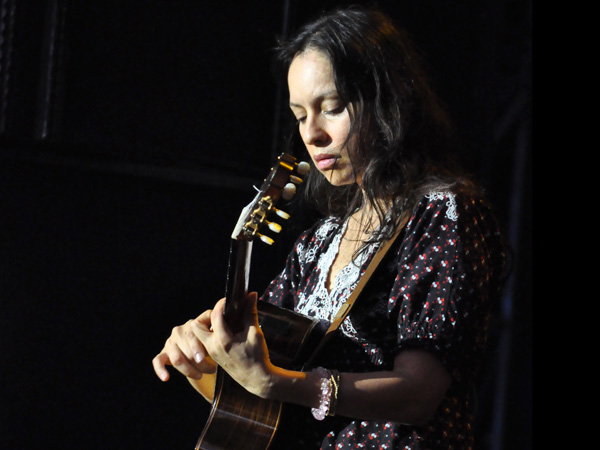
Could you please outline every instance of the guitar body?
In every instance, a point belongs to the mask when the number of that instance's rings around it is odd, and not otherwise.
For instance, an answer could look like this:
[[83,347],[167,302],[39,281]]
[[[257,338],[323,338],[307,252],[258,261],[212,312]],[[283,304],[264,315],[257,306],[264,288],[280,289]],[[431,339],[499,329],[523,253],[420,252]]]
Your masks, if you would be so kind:
[[[282,403],[263,399],[251,394],[229,377],[225,371],[218,369],[212,411],[195,450],[264,450],[268,449],[274,437],[282,411]],[[318,322],[290,311],[282,309],[264,302],[259,302],[259,319],[268,344],[270,359],[275,365],[289,369],[298,369],[323,335]]]
[[209,450],[250,449],[264,450],[268,448],[274,436],[278,424],[282,406],[280,402],[267,401],[254,396],[246,391],[234,381],[223,371],[223,370],[218,369],[213,407],[207,423],[195,449]]
[[[196,450],[267,450],[273,440],[282,411],[282,403],[263,399],[251,394],[238,384],[223,370],[219,367],[217,371],[212,409],[208,420],[196,446]],[[300,183],[301,179],[294,174],[304,175],[305,171],[291,155],[282,154],[254,200],[243,210],[233,233],[227,280],[224,316],[226,323],[233,332],[238,332],[245,298],[247,294],[252,242],[255,236],[268,243],[273,240],[261,234],[263,227],[277,233],[281,226],[270,221],[270,216],[275,215],[285,219],[289,216],[273,207],[282,195],[285,199],[290,186],[295,190],[293,183]],[[259,301],[258,309],[260,325],[266,339],[271,363],[286,369],[297,369],[301,367],[323,334],[318,321],[309,319],[299,314]]]

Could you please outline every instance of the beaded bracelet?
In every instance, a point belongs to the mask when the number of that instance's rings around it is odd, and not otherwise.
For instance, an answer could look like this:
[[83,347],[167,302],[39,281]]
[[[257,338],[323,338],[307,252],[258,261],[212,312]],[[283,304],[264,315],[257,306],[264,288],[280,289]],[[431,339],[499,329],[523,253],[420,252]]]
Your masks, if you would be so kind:
[[339,374],[335,371],[331,372],[321,367],[320,367],[315,370],[321,377],[321,382],[320,403],[318,408],[312,408],[311,410],[314,417],[318,420],[323,420],[326,416],[330,416],[334,415],[336,406],[339,387]]

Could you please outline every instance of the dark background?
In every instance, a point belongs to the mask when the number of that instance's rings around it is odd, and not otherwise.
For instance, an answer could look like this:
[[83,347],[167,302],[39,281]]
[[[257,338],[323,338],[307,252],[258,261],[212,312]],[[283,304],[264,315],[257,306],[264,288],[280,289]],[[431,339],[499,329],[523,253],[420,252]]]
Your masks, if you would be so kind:
[[[224,1],[0,0],[0,449],[191,449],[202,430],[209,408],[178,376],[163,384],[153,374],[151,361],[174,326],[196,315],[223,294],[229,236],[241,208],[253,197],[252,185],[260,183],[281,148],[286,92],[270,72],[270,51],[277,37],[322,10],[348,1]],[[454,117],[464,144],[463,162],[486,186],[514,250],[514,272],[494,319],[491,353],[480,386],[478,431],[481,449],[531,449],[531,158],[531,0],[408,0],[378,2],[411,32],[428,61],[436,86]],[[270,250],[255,245],[252,288],[260,290],[275,273],[302,223],[298,220]]]

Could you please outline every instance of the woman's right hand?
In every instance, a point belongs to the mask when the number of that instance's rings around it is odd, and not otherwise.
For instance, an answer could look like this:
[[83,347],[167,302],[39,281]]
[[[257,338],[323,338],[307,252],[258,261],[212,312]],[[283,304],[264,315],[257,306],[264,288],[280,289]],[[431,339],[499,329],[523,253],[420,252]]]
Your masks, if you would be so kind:
[[206,350],[197,336],[200,331],[210,331],[210,317],[212,310],[207,310],[196,318],[188,321],[184,324],[173,328],[171,335],[167,340],[162,350],[152,361],[155,373],[163,381],[167,381],[171,375],[165,366],[170,365],[188,378],[199,380],[205,374],[215,372],[217,366],[213,359],[209,356]]

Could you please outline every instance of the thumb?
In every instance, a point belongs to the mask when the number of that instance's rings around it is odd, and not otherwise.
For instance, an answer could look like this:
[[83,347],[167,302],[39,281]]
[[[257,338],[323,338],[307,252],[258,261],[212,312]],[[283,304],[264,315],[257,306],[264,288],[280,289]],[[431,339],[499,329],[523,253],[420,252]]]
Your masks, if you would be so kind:
[[249,325],[258,325],[258,318],[257,305],[258,297],[257,292],[251,292],[246,295],[245,312],[244,317],[246,317],[247,323]]

